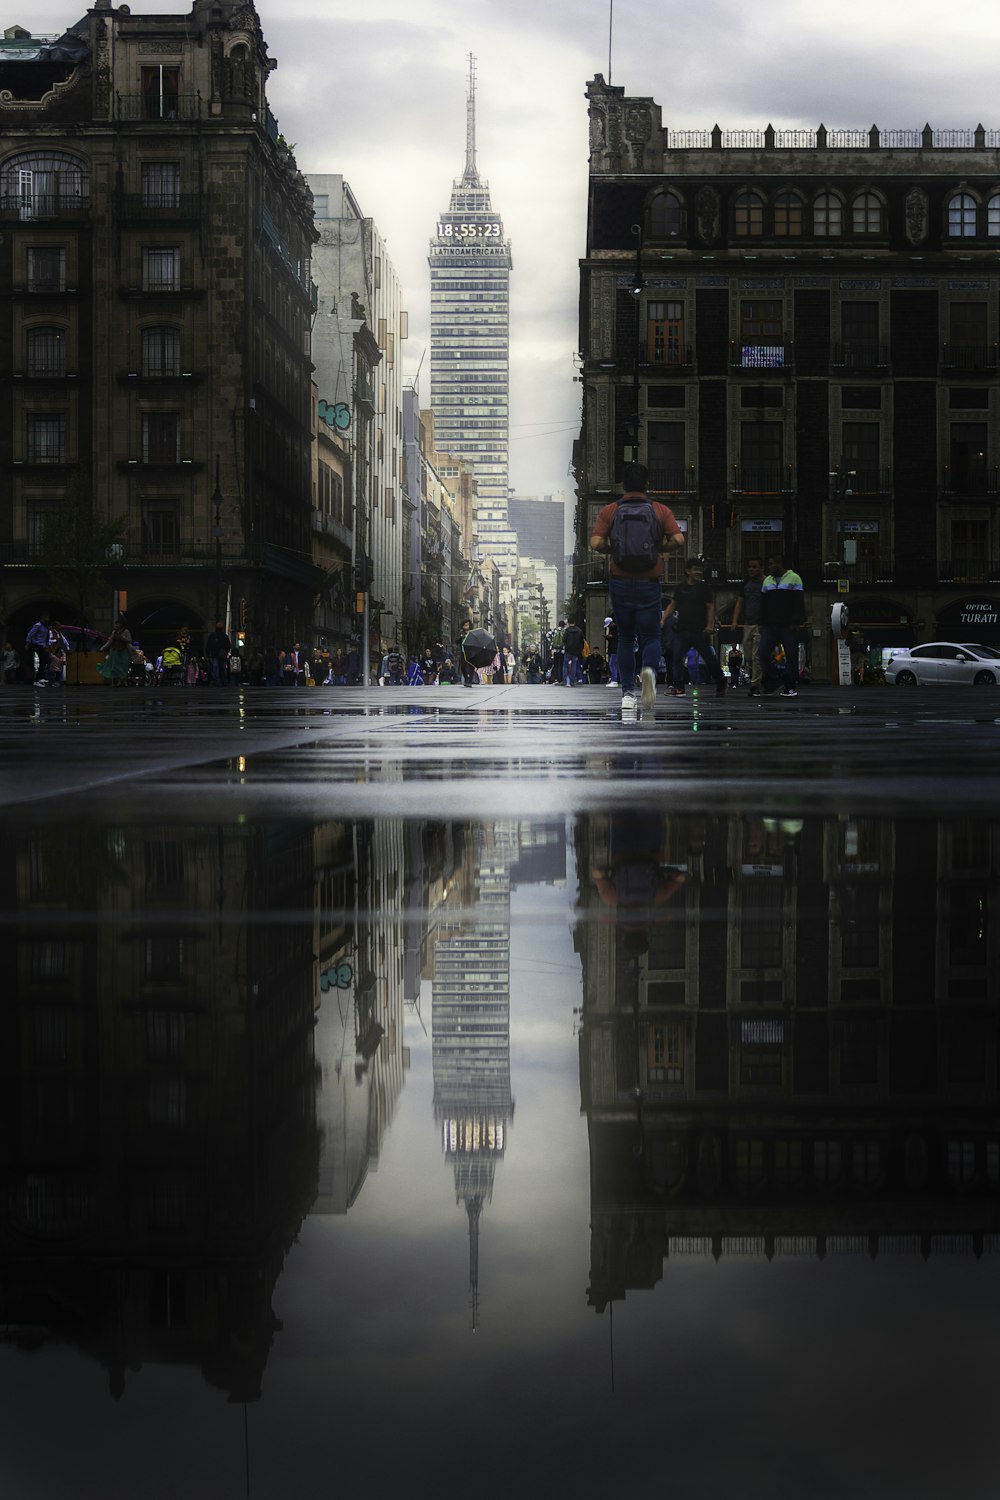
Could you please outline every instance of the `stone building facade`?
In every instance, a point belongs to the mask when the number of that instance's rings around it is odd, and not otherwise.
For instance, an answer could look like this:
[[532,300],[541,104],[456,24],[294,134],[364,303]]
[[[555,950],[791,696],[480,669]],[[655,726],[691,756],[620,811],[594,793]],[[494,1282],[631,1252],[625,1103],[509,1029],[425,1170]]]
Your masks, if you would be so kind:
[[318,238],[312,262],[319,295],[312,351],[321,398],[333,409],[353,458],[354,557],[368,583],[370,649],[373,658],[405,638],[404,559],[408,554],[408,514],[404,508],[403,345],[408,335],[408,313],[402,306],[401,284],[377,225],[364,212],[342,174],[309,174]]
[[829,606],[846,598],[871,647],[938,638],[1000,642],[1000,453],[997,418],[1000,407],[1000,132],[914,130],[683,131],[662,125],[661,108],[651,98],[629,98],[598,75],[588,86],[591,150],[586,258],[581,262],[582,432],[576,455],[578,486],[576,586],[587,600],[588,628],[605,613],[606,586],[585,545],[593,517],[614,492],[624,458],[635,455],[650,466],[652,490],[671,505],[687,533],[689,554],[703,554],[717,587],[721,620],[730,618],[747,556],[783,550],[802,573],[808,595],[813,673],[829,676]]
[[73,478],[100,520],[121,520],[115,577],[96,576],[87,612],[103,628],[114,588],[126,594],[133,628],[147,650],[156,649],[183,625],[198,639],[220,612],[265,646],[309,639],[314,597],[324,580],[310,560],[312,398],[310,340],[316,292],[309,275],[313,228],[311,195],[266,103],[266,79],[273,67],[253,5],[245,0],[195,0],[188,15],[136,15],[101,0],[60,39],[32,38],[15,27],[0,50],[0,286],[4,292],[0,322],[0,549],[7,630],[15,640],[44,605],[68,621],[81,609],[40,561],[46,526],[58,516]]

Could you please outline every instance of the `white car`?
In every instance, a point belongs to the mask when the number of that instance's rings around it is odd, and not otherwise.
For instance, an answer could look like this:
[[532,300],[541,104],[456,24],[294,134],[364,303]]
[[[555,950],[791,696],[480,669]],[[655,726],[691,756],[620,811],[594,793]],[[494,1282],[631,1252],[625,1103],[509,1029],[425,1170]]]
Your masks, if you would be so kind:
[[931,685],[946,684],[969,685],[997,685],[1000,681],[1000,650],[982,644],[933,642],[894,652],[885,669],[886,682],[904,685]]

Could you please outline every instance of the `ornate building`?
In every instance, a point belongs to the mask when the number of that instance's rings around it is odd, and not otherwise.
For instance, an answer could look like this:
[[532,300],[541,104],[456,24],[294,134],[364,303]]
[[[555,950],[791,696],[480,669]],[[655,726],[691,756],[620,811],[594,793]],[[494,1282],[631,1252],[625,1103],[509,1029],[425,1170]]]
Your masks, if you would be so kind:
[[[325,577],[310,561],[311,442],[310,327],[316,303],[309,263],[314,236],[311,195],[267,105],[268,52],[253,5],[245,0],[196,0],[187,15],[138,15],[101,0],[60,39],[34,38],[15,27],[0,50],[0,280],[4,309],[0,319],[0,553],[8,634],[16,641],[44,606],[69,621],[86,612],[103,627],[114,588],[127,596],[133,631],[150,651],[185,625],[197,635],[223,613],[252,637],[276,646],[309,633],[314,597]],[[62,529],[69,497],[100,526],[116,522],[119,540],[90,558],[86,596],[52,581],[46,536]]]
[[922,131],[839,130],[685,131],[666,126],[652,98],[629,98],[598,75],[588,86],[591,145],[587,253],[581,265],[581,345],[585,414],[578,452],[577,588],[588,591],[588,625],[595,628],[606,610],[604,578],[585,551],[590,522],[614,491],[624,458],[636,455],[651,468],[651,490],[672,506],[687,534],[689,552],[706,556],[725,622],[747,557],[783,549],[806,583],[817,677],[828,672],[827,625],[831,603],[849,594],[852,616],[873,646],[944,637],[993,640],[1000,621],[1000,449],[996,444],[1000,397],[1000,188],[996,130]]

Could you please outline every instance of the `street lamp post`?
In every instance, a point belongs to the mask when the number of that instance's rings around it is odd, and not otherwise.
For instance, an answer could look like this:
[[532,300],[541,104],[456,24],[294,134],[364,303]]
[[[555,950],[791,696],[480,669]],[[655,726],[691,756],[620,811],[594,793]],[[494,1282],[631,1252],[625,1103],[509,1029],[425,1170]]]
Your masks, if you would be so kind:
[[643,226],[637,223],[631,226],[631,233],[636,239],[636,261],[631,292],[636,301],[636,335],[633,376],[633,427],[630,435],[632,439],[630,450],[626,445],[625,457],[626,461],[640,462],[640,432],[641,422],[640,399],[640,367],[642,348],[641,317],[640,297],[646,284],[642,272]]

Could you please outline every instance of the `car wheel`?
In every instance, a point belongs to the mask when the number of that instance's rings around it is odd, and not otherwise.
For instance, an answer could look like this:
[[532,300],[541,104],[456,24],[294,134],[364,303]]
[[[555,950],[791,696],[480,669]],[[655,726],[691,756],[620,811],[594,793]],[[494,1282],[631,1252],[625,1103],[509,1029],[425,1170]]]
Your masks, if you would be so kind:
[[897,685],[916,685],[917,680],[915,674],[909,670],[903,670],[896,673],[896,681]]
[[981,671],[975,674],[973,681],[973,685],[996,685],[996,679],[992,673],[988,671]]

